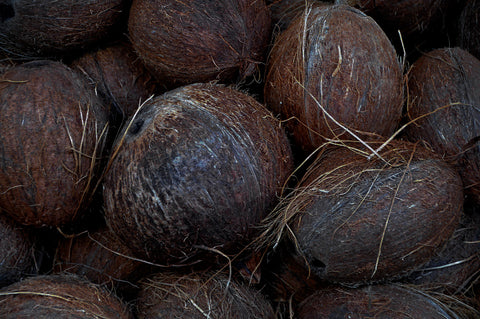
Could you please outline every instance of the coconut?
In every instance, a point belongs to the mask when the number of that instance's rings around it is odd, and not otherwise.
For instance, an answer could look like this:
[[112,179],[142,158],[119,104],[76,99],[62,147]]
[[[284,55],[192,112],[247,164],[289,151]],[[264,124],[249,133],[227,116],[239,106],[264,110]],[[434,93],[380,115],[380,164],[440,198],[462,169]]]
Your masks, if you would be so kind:
[[184,274],[166,272],[156,274],[143,280],[141,289],[136,303],[138,319],[149,318],[220,318],[231,319],[276,318],[272,307],[260,292],[243,284],[230,279],[227,273],[199,272]]
[[219,250],[225,253],[239,253],[239,248],[251,240],[255,232],[254,227],[275,203],[283,185],[292,169],[292,154],[284,130],[268,110],[251,97],[239,91],[216,84],[192,84],[166,93],[146,102],[136,116],[129,121],[114,147],[114,156],[104,181],[105,217],[112,230],[138,255],[150,261],[179,263],[192,257],[200,251]]
[[106,105],[112,105],[112,109],[120,114],[123,119],[133,115],[138,106],[155,92],[155,82],[151,74],[147,70],[134,51],[129,41],[123,41],[118,43],[86,53],[71,63],[70,67],[80,71],[88,80]]
[[257,65],[264,62],[265,54],[270,36],[271,24],[268,8],[263,0],[258,1],[240,0],[208,1],[200,0],[185,2],[174,0],[155,1],[151,0],[135,0],[132,5],[129,17],[128,27],[131,40],[138,54],[161,82],[173,86],[190,83],[217,80],[228,82],[244,78],[254,73]]
[[0,83],[0,110],[2,114],[0,128],[0,209],[21,224],[37,226],[57,226],[69,223],[79,216],[91,197],[98,178],[97,174],[103,149],[107,114],[101,103],[82,79],[74,72],[62,63],[44,60],[26,63],[11,68],[4,73]]
[[12,319],[15,318],[74,318],[78,319],[89,318],[93,319],[96,318],[134,318],[122,301],[106,290],[89,282],[72,275],[43,275],[26,279],[6,287],[0,290],[0,317]]
[[277,37],[268,60],[266,82],[264,92],[267,106],[287,120],[287,128],[293,135],[294,141],[308,152],[325,142],[325,139],[343,136],[347,140],[354,129],[389,136],[394,132],[400,120],[403,102],[403,90],[402,69],[397,59],[395,50],[385,34],[375,21],[358,10],[345,5],[311,5]]
[[118,25],[123,21],[128,10],[129,0],[111,0],[93,1],[73,0],[69,1],[47,0],[38,1],[22,0],[2,0],[1,4],[0,25],[0,51],[11,58],[24,60],[39,57],[45,57],[64,56],[78,50],[83,50],[94,45],[107,38],[118,29]]
[[429,296],[400,285],[391,284],[387,285],[381,285],[371,286],[355,289],[350,289],[343,287],[330,287],[322,289],[313,294],[302,303],[299,307],[296,318],[300,319],[329,318],[416,318],[434,319],[441,318],[449,319],[458,318],[457,314],[448,309],[440,302]]
[[294,190],[274,212],[269,226],[274,237],[265,236],[265,242],[274,242],[285,229],[291,230],[291,237],[311,272],[321,279],[353,286],[368,282],[376,282],[401,277],[428,262],[437,251],[442,248],[458,226],[463,206],[463,196],[461,180],[456,171],[442,159],[429,150],[417,145],[402,141],[391,141],[387,144],[372,141],[370,147],[382,150],[375,155],[358,143],[351,142],[340,146],[331,146],[323,149]]
[[409,94],[408,114],[409,120],[417,120],[407,127],[406,134],[410,140],[415,141],[422,140],[428,143],[433,149],[455,165],[462,177],[465,187],[465,191],[476,203],[480,202],[480,146],[477,141],[480,134],[480,61],[466,51],[457,47],[455,48],[442,48],[431,51],[420,58],[413,64],[409,72],[408,86]]
[[480,59],[480,1],[476,0],[467,1],[461,13],[460,17],[458,21],[459,26],[459,30],[457,40],[457,45],[467,51],[473,55],[478,59]]
[[16,224],[13,220],[0,213],[0,287],[8,285],[19,280],[26,275],[30,275],[36,272],[35,266],[34,249],[33,241],[28,230]]
[[298,16],[304,13],[305,9],[310,5],[314,4],[319,5],[330,5],[330,3],[322,1],[314,0],[279,0],[275,1],[270,1],[271,3],[267,5],[271,13],[272,23],[274,26],[274,32],[280,32],[286,29],[291,22],[293,20]]

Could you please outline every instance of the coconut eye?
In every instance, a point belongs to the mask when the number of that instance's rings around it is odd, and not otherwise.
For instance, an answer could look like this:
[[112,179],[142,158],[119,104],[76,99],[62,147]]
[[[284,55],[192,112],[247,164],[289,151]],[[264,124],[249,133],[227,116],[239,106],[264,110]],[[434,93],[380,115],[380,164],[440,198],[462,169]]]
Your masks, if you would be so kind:
[[130,128],[129,133],[130,135],[134,135],[138,134],[141,130],[145,122],[143,119],[139,119],[132,123],[132,124]]
[[2,23],[13,17],[14,17],[15,13],[13,6],[9,3],[7,4],[0,4],[0,22],[2,22]]

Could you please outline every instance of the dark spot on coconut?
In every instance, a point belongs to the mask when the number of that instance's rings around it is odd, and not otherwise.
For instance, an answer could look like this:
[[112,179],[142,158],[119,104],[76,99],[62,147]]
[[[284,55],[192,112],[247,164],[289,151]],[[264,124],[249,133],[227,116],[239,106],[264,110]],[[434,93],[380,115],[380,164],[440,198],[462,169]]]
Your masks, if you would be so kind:
[[317,268],[326,268],[326,264],[321,261],[315,258],[311,263],[311,266]]
[[11,3],[7,3],[9,4],[0,4],[0,22],[2,22],[2,23],[15,16],[15,11]]
[[138,134],[141,130],[145,122],[143,119],[140,119],[132,123],[131,127],[129,131],[130,136],[131,135],[135,135]]

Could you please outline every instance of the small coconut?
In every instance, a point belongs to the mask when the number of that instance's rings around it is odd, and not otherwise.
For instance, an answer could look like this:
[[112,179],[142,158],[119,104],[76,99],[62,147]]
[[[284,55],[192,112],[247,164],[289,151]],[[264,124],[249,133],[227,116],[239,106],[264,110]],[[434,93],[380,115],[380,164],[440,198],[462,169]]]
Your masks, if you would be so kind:
[[119,24],[125,19],[128,12],[129,0],[105,0],[97,1],[72,0],[68,1],[48,0],[35,1],[25,0],[1,0],[0,5],[0,51],[13,59],[25,60],[41,57],[47,57],[64,56],[75,51],[86,49],[104,40],[119,28]]
[[255,232],[254,225],[258,223],[275,203],[283,185],[292,169],[292,154],[286,135],[278,120],[262,105],[251,97],[239,91],[217,84],[192,84],[166,93],[148,101],[142,107],[138,114],[127,123],[114,148],[114,158],[104,180],[105,218],[113,231],[134,251],[147,260],[178,263],[191,258],[200,251],[216,249],[226,253],[238,253],[240,248],[251,240]]
[[104,318],[106,319],[133,318],[132,314],[124,303],[114,295],[100,287],[73,275],[43,275],[41,276],[31,277],[6,287],[0,290],[0,317],[5,319],[22,318],[64,318],[87,319]]
[[214,80],[219,80],[228,82],[244,78],[254,73],[257,64],[264,62],[268,42],[270,38],[271,24],[268,8],[263,0],[254,1],[244,0],[226,0],[222,1],[210,0],[198,0],[186,2],[174,0],[134,0],[130,11],[128,28],[133,45],[138,54],[161,82],[172,86]]
[[200,272],[181,274],[167,272],[156,274],[143,280],[141,289],[136,302],[137,314],[138,319],[163,318],[199,318],[246,319],[261,319],[276,318],[271,305],[261,293],[255,289],[230,279],[228,274],[211,272]]
[[458,21],[459,26],[459,30],[457,40],[457,45],[467,51],[473,55],[478,59],[480,59],[480,0],[470,0],[465,2],[466,3],[461,13],[460,17]]
[[436,49],[429,52],[420,58],[412,65],[408,75],[408,92],[410,99],[408,105],[408,119],[416,121],[407,127],[406,134],[410,140],[415,141],[424,140],[433,149],[455,165],[463,179],[466,193],[476,202],[480,202],[480,145],[478,141],[480,134],[480,61],[463,49],[457,47]]
[[0,121],[0,209],[23,225],[43,226],[58,226],[72,222],[78,216],[91,197],[95,185],[104,143],[107,114],[101,103],[86,84],[83,79],[61,62],[42,60],[23,64],[11,68],[4,73],[0,81],[0,110],[2,114]]
[[436,252],[443,247],[458,226],[463,206],[463,196],[461,180],[457,172],[442,159],[429,150],[404,141],[391,141],[387,144],[372,141],[370,145],[374,149],[384,145],[381,151],[369,157],[370,152],[358,143],[347,143],[341,146],[331,146],[323,149],[294,190],[274,212],[270,226],[275,239],[288,227],[291,231],[292,239],[312,273],[324,280],[352,285],[398,278],[405,275],[429,261]]
[[306,8],[303,14],[292,21],[288,28],[277,37],[268,60],[266,82],[264,92],[267,106],[287,120],[287,128],[293,135],[294,141],[306,151],[312,151],[328,139],[344,135],[345,140],[349,138],[349,131],[358,130],[388,136],[394,132],[401,118],[403,99],[403,75],[395,50],[385,34],[375,21],[360,11],[346,5],[312,5]]

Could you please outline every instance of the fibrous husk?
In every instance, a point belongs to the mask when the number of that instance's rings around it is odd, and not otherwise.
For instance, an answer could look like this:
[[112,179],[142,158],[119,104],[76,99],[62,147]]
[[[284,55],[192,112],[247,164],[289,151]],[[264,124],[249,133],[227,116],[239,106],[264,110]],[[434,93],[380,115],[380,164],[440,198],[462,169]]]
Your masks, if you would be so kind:
[[324,143],[326,139],[340,136],[344,139],[350,139],[351,133],[356,130],[390,136],[395,130],[400,121],[403,102],[403,81],[402,68],[399,62],[394,48],[385,34],[375,21],[358,10],[345,5],[311,5],[306,8],[303,14],[295,19],[284,32],[277,37],[268,60],[266,81],[264,92],[267,106],[287,121],[287,129],[292,132],[295,143],[302,147],[307,151],[311,151]]
[[406,134],[410,140],[415,141],[423,140],[438,153],[455,165],[463,179],[466,193],[476,202],[480,202],[480,147],[478,140],[480,133],[480,61],[463,49],[457,47],[436,49],[425,54],[412,65],[408,75],[408,92],[409,96],[408,113],[409,120],[415,120],[415,122],[407,127]]
[[268,42],[270,38],[271,24],[268,9],[264,1],[234,0],[219,1],[215,0],[198,0],[186,2],[175,0],[135,0],[132,5],[129,18],[129,33],[134,47],[138,54],[161,82],[165,84],[169,83],[172,88],[184,84],[214,80],[229,82],[254,74],[257,64],[264,62]]
[[283,186],[292,169],[292,154],[286,135],[278,120],[262,105],[251,97],[237,90],[220,85],[208,84],[193,84],[166,93],[146,102],[135,117],[128,121],[116,144],[112,164],[105,177],[104,190],[106,220],[115,233],[136,253],[150,261],[179,263],[190,258],[202,251],[216,249],[226,253],[238,253],[240,248],[251,240],[256,231],[254,227],[276,203]]
[[31,277],[6,287],[0,290],[0,317],[5,319],[24,318],[53,318],[96,319],[100,318],[109,319],[127,318],[132,319],[133,317],[126,305],[119,299],[111,293],[96,285],[72,275],[40,275],[42,276]]
[[29,60],[35,58],[50,58],[64,56],[75,51],[87,49],[106,39],[119,28],[119,24],[125,19],[129,6],[129,0],[107,0],[99,1],[71,0],[67,1],[49,0],[40,0],[36,1],[26,0],[1,0],[0,5],[1,9],[0,20],[0,53],[17,60]]
[[225,319],[276,318],[271,305],[261,293],[255,289],[230,279],[226,273],[202,272],[179,274],[166,272],[156,274],[142,281],[142,288],[136,302],[138,318],[199,318]]
[[58,226],[72,222],[79,216],[90,199],[98,179],[97,173],[100,169],[100,161],[104,147],[107,114],[101,103],[79,75],[60,62],[44,60],[27,63],[13,67],[4,73],[0,80],[0,110],[2,114],[0,128],[0,208],[18,222],[25,225],[42,226]]
[[467,51],[478,59],[480,59],[480,1],[476,0],[468,0],[465,5],[461,13],[459,21],[459,29],[457,41],[457,45]]
[[314,0],[274,0],[269,2],[268,7],[271,13],[272,21],[273,26],[274,24],[274,34],[285,30],[291,22],[293,20],[298,16],[304,13],[305,9],[309,6],[314,4],[317,5],[330,5],[331,3],[322,1]]

